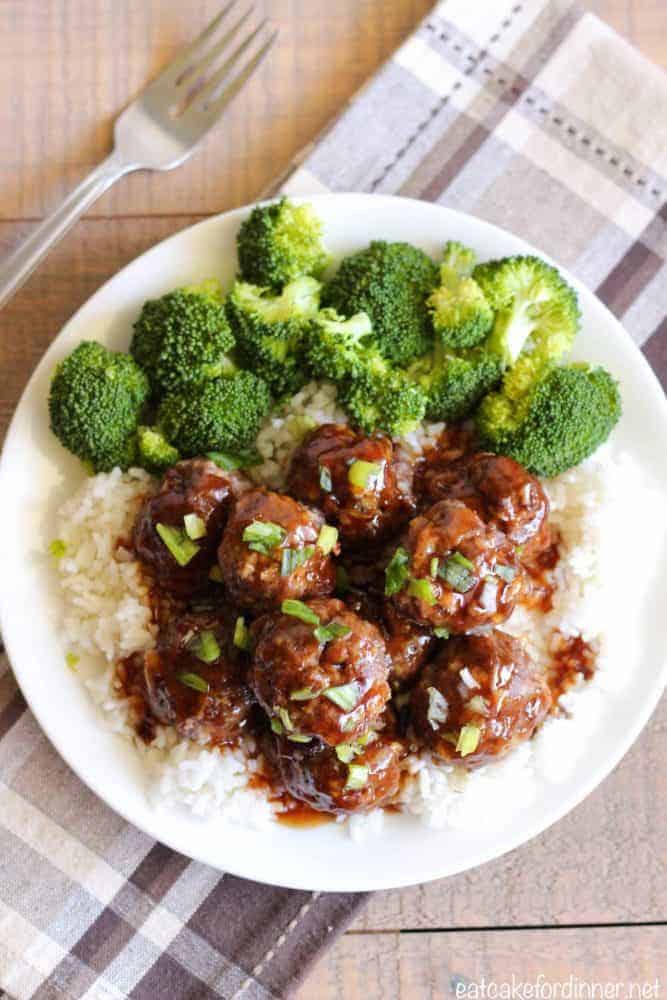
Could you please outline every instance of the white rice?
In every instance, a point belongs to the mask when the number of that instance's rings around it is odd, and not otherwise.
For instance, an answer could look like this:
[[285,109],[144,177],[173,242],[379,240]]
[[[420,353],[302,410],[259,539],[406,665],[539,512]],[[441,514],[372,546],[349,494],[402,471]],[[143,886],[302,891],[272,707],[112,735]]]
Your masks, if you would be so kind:
[[[599,644],[598,669],[592,681],[578,685],[560,698],[569,717],[549,717],[534,740],[518,748],[505,759],[467,774],[462,768],[440,763],[425,751],[406,759],[402,806],[429,826],[474,829],[507,823],[512,811],[534,801],[546,782],[565,781],[581,757],[608,698],[630,681],[628,647],[633,632],[626,607],[622,615],[610,613],[622,596],[623,576],[617,569],[643,544],[636,532],[656,530],[659,499],[646,486],[641,469],[628,454],[616,454],[609,443],[580,466],[545,484],[552,504],[552,519],[562,538],[553,608],[547,615],[518,608],[504,627],[524,640],[538,663],[545,662],[554,630]],[[247,753],[247,748],[217,750],[179,739],[173,730],[160,726],[149,748],[136,738],[130,719],[130,706],[113,686],[114,662],[154,644],[155,636],[146,588],[131,554],[116,541],[128,537],[140,503],[153,486],[153,479],[142,470],[118,471],[89,478],[58,512],[58,535],[66,544],[66,555],[58,562],[64,598],[63,629],[69,651],[84,655],[78,670],[112,731],[135,743],[145,762],[151,799],[157,809],[184,807],[198,817],[220,816],[251,826],[269,824],[275,809],[261,790],[247,787],[248,779],[258,765]],[[311,382],[265,422],[256,444],[264,462],[252,471],[255,479],[281,488],[290,455],[310,426],[331,421],[344,422],[345,416],[337,404],[334,385]],[[355,840],[377,835],[385,819],[382,810],[350,818],[346,825]],[[443,424],[426,425],[405,444],[416,454],[440,434]],[[632,540],[622,524],[628,509],[639,504],[645,514],[641,524],[633,523]]]

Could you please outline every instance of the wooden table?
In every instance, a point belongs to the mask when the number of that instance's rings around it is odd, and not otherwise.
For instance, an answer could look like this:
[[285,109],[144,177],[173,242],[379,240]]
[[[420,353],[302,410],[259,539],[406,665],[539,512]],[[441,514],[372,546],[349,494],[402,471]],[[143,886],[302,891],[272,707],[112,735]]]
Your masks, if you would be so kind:
[[[667,969],[665,832],[667,805],[664,771],[667,748],[667,707],[664,703],[639,741],[610,778],[574,812],[530,844],[471,873],[421,887],[376,894],[348,934],[332,949],[300,992],[300,1000],[456,997],[456,984],[488,978],[559,981],[573,975],[589,982],[651,982]],[[101,199],[2,313],[0,423],[4,429],[31,370],[60,326],[101,283],[144,249],[200,217],[251,201],[390,53],[431,5],[431,0],[261,0],[256,4],[282,26],[281,45],[191,162],[170,174],[129,176]],[[1,0],[0,5],[0,251],[4,252],[108,151],[113,115],[220,5],[220,0]],[[665,0],[598,0],[588,4],[658,63],[667,64],[667,12]]]

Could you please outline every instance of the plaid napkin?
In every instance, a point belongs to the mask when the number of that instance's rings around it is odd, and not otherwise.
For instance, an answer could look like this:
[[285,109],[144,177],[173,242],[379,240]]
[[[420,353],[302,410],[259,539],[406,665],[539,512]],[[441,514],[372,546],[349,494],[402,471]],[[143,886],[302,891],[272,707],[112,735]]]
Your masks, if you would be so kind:
[[[301,195],[326,190],[358,190],[396,193],[443,203],[477,215],[518,233],[577,273],[621,319],[663,379],[667,378],[667,341],[665,259],[667,251],[667,79],[597,19],[564,0],[499,0],[482,5],[466,0],[442,2],[338,119],[303,156],[287,180],[273,189]],[[202,1000],[280,996],[292,991],[327,944],[346,926],[363,902],[362,896],[297,892],[266,887],[221,874],[164,848],[121,820],[81,785],[51,748],[27,710],[5,661],[0,668],[0,986],[12,1000],[71,998]]]

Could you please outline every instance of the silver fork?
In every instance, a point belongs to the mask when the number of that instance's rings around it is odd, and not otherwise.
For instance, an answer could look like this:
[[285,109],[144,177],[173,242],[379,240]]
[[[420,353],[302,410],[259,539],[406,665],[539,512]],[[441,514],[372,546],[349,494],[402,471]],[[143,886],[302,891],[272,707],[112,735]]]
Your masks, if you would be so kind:
[[114,148],[111,154],[76,187],[55,211],[40,224],[0,267],[0,308],[29,276],[47,253],[105,190],[126,173],[141,169],[165,171],[177,167],[190,156],[201,139],[217,121],[226,107],[252,75],[279,35],[276,29],[259,47],[266,20],[249,33],[243,32],[253,8],[225,27],[224,34],[211,45],[236,3],[232,0],[190,45],[169,64],[166,68],[116,120],[114,130]]

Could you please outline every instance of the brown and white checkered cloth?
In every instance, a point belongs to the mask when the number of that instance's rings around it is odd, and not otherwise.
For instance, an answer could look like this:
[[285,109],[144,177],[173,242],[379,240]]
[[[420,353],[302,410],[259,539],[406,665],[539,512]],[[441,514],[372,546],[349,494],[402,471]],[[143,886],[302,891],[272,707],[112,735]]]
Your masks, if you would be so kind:
[[[492,221],[526,238],[576,273],[620,318],[664,381],[667,376],[667,78],[599,21],[565,0],[495,0],[491,3],[445,0],[304,156],[282,188],[301,195],[324,190],[357,190],[395,193],[440,202]],[[351,919],[364,897],[279,890],[223,875],[158,845],[111,812],[75,778],[48,743],[26,708],[6,662],[0,666],[0,986],[11,999],[167,1000],[284,996],[295,988],[314,960]]]

